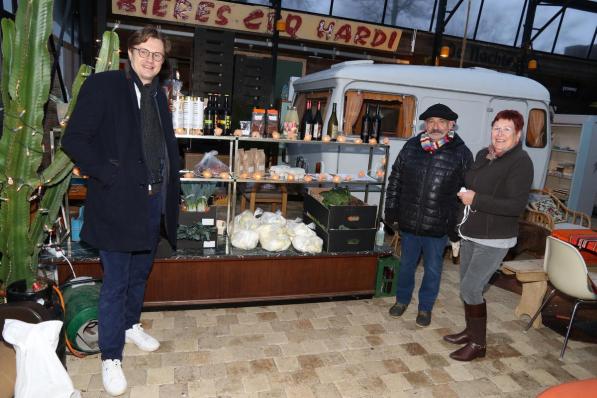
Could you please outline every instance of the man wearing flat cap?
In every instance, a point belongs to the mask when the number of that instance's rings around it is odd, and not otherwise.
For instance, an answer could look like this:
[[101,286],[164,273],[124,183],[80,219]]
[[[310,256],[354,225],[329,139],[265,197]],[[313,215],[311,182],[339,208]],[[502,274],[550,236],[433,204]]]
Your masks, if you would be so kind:
[[398,230],[401,238],[401,253],[396,302],[389,310],[391,316],[400,317],[406,310],[411,300],[414,287],[415,271],[422,252],[423,257],[424,275],[419,292],[418,314],[416,320],[418,326],[425,327],[430,324],[432,310],[439,291],[443,262],[443,253],[449,236],[451,241],[457,241],[456,222],[459,205],[456,194],[464,184],[465,172],[473,162],[473,155],[460,137],[453,130],[458,115],[445,105],[438,103],[430,107],[418,117],[425,122],[425,130],[406,142],[393,165],[388,183],[385,207],[385,219],[387,224]]

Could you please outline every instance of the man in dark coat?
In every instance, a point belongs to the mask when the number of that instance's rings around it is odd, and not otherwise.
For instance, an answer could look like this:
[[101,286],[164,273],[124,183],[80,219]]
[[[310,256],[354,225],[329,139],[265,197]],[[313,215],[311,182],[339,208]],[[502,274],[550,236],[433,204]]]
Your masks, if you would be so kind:
[[150,272],[159,239],[162,220],[167,239],[175,247],[179,204],[179,156],[166,97],[160,86],[158,76],[169,48],[168,40],[155,27],[146,27],[130,35],[128,42],[129,67],[127,71],[110,71],[90,76],[81,88],[76,106],[62,141],[63,147],[83,173],[88,176],[85,220],[81,234],[82,240],[99,249],[104,274],[99,303],[99,345],[102,355],[102,375],[105,391],[114,396],[121,395],[126,391],[127,383],[121,367],[122,355],[125,341],[134,343],[142,350],[153,351],[159,348],[159,342],[143,331],[140,321],[146,282]]
[[397,222],[401,240],[401,255],[397,286],[397,301],[389,310],[391,316],[398,317],[404,313],[411,300],[414,284],[415,271],[422,252],[424,260],[424,276],[419,292],[418,314],[416,320],[417,326],[426,327],[431,323],[431,312],[439,291],[443,262],[443,253],[449,236],[451,241],[457,241],[456,224],[458,204],[457,192],[464,186],[464,175],[473,160],[472,154],[463,141],[453,130],[458,115],[445,105],[435,104],[427,109],[418,119],[425,121],[425,131],[408,140],[400,152],[393,166],[388,182],[385,210],[385,219],[390,226]]

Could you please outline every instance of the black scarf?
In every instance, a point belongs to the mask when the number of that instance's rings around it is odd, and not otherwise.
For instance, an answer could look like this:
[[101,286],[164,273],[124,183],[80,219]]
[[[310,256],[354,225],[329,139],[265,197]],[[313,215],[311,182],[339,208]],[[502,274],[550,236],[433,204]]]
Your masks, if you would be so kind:
[[143,150],[148,173],[148,179],[147,183],[152,185],[152,191],[158,191],[163,178],[163,173],[165,161],[165,142],[163,130],[161,125],[157,107],[157,102],[155,98],[159,89],[159,80],[156,76],[150,84],[144,85],[131,67],[131,73],[141,93],[140,100],[140,110],[141,122],[142,142]]

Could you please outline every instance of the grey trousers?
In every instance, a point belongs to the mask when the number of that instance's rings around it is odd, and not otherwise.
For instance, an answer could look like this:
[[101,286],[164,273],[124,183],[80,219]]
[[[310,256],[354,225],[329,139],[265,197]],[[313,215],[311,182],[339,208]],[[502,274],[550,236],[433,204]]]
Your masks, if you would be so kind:
[[484,302],[483,293],[491,277],[499,268],[503,259],[509,250],[505,248],[498,248],[487,246],[463,239],[461,240],[460,287],[460,291],[461,297],[466,304],[473,305],[481,304]]

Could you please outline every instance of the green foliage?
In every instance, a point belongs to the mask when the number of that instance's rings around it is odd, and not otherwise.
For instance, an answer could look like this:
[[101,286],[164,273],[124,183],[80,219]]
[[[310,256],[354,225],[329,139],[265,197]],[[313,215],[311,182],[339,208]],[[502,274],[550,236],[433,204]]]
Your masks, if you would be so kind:
[[216,183],[205,183],[187,182],[180,185],[183,192],[183,199],[187,207],[187,211],[192,212],[206,211],[208,199],[216,192]]
[[328,191],[324,191],[320,193],[323,198],[322,202],[325,206],[344,205],[349,205],[351,198],[350,190],[346,187],[336,187]]
[[[2,19],[2,98],[5,109],[3,132],[0,142],[0,277],[7,285],[16,280],[26,279],[29,287],[36,276],[39,251],[57,217],[64,195],[68,189],[73,164],[63,151],[57,152],[52,163],[45,169],[40,171],[44,151],[42,145],[43,133],[44,106],[48,100],[50,84],[51,60],[47,45],[51,33],[53,0],[32,0],[19,3],[15,20]],[[98,64],[98,70],[117,69],[118,63],[113,61],[118,55],[119,40],[115,32],[106,32],[101,48],[108,62]],[[72,112],[80,86],[91,71],[90,67],[82,65],[74,84],[65,123]]]
[[197,223],[190,225],[179,225],[177,231],[177,240],[184,240],[205,241],[210,240],[210,236],[215,232],[214,226],[205,226]]

